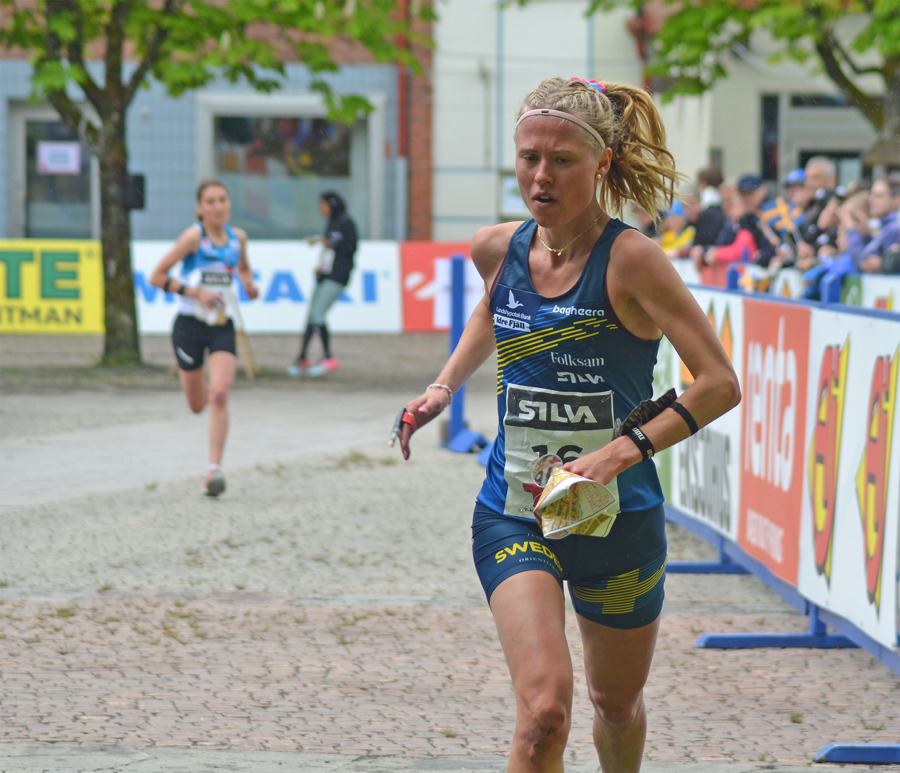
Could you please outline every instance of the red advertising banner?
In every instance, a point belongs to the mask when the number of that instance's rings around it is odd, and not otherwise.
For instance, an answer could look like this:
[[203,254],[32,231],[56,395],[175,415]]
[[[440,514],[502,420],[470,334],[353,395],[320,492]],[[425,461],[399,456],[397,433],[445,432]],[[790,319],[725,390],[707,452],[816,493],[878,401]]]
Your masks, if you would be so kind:
[[445,330],[449,328],[449,306],[450,298],[449,271],[439,272],[437,268],[439,261],[447,266],[452,255],[459,254],[469,257],[469,242],[404,242],[401,246],[401,269],[403,316],[403,330],[408,331],[426,331]]
[[804,444],[807,407],[808,352],[810,328],[810,311],[808,307],[749,300],[745,302],[743,388],[740,463],[740,496],[738,542],[740,547],[782,579],[796,586],[798,575],[800,515],[803,502]]

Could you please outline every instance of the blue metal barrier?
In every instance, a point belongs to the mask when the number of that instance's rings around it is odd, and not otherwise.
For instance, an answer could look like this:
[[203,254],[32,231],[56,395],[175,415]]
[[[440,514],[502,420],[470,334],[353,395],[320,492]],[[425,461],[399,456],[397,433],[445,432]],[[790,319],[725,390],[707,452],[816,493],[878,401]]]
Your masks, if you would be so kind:
[[814,757],[815,762],[859,763],[882,764],[900,763],[900,744],[872,744],[850,743],[831,743],[819,750]]
[[[696,642],[694,647],[712,649],[784,648],[864,648],[896,673],[900,675],[900,652],[885,648],[848,621],[808,601],[793,586],[774,575],[771,571],[717,531],[666,505],[666,516],[668,520],[681,526],[709,542],[718,545],[721,566],[738,565],[753,574],[801,613],[809,616],[808,631],[803,633],[703,633]],[[815,756],[816,762],[831,762],[888,764],[900,762],[900,744],[874,744],[832,743],[822,748]],[[835,632],[828,632],[829,625]]]

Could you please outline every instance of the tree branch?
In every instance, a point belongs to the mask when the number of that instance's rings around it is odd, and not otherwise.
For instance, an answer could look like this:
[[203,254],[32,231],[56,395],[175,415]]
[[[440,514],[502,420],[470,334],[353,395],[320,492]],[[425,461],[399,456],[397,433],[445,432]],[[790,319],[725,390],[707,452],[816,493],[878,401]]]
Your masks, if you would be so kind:
[[[127,85],[125,94],[126,104],[130,104],[136,93],[157,61],[161,48],[169,36],[168,28],[158,24],[153,30],[153,34],[147,44],[146,50],[143,57],[134,71]],[[176,12],[183,4],[180,0],[166,0],[160,12],[164,17]]]
[[[89,102],[100,112],[102,105],[102,91],[99,86],[91,77],[84,58],[84,47],[87,37],[84,32],[84,19],[81,7],[71,0],[65,0],[60,4],[60,8],[65,7],[73,16],[76,29],[78,34],[68,44],[66,48],[66,57],[70,65],[75,65],[83,75],[77,81]],[[48,1],[48,20],[50,12],[50,5]]]
[[[83,20],[75,3],[70,0],[48,0],[46,8],[46,20],[45,51],[38,61],[37,68],[54,64],[62,68],[65,60],[79,68],[83,74],[77,82],[90,102],[97,107],[95,100],[101,92],[84,67],[82,47],[84,38],[78,35],[65,46],[65,57],[63,43],[57,34],[52,30],[51,19],[64,13],[70,14],[78,30]],[[45,90],[47,98],[67,125],[86,139],[94,151],[97,144],[98,128],[87,121],[84,109],[68,96],[65,87],[50,87]]]
[[121,1],[112,4],[108,23],[105,32],[106,43],[105,47],[104,60],[106,76],[106,92],[111,98],[110,102],[115,104],[115,108],[122,107],[120,104],[122,91],[122,67],[124,59],[125,31],[125,21],[131,9],[132,0]]
[[820,41],[815,41],[815,48],[823,64],[827,75],[848,98],[850,102],[866,115],[871,123],[880,131],[884,125],[884,115],[882,107],[878,102],[863,91],[848,77],[835,53],[835,49],[830,41],[832,35],[828,34]]

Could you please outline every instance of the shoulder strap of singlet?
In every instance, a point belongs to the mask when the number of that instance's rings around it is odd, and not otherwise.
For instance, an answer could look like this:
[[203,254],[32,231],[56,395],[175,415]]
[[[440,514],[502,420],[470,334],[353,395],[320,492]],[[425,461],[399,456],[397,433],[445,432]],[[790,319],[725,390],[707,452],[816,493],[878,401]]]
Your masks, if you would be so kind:
[[537,225],[533,218],[523,222],[515,231],[511,237],[506,252],[499,268],[495,275],[490,291],[490,295],[492,296],[498,284],[507,262],[514,246],[519,246],[519,243],[524,240],[525,244],[526,256]]

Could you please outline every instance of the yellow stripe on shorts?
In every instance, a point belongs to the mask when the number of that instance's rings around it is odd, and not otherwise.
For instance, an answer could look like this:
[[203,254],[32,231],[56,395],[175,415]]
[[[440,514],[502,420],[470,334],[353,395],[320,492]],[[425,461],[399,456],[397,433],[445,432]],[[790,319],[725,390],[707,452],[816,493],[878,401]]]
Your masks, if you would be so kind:
[[592,604],[601,604],[603,614],[626,614],[634,611],[636,602],[640,597],[653,590],[663,577],[667,561],[663,561],[659,568],[650,576],[640,581],[641,567],[623,574],[609,578],[605,588],[588,588],[574,585],[571,590],[572,594],[580,600]]

